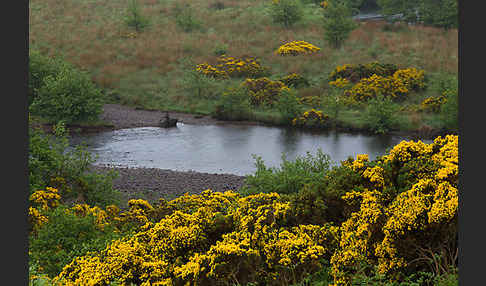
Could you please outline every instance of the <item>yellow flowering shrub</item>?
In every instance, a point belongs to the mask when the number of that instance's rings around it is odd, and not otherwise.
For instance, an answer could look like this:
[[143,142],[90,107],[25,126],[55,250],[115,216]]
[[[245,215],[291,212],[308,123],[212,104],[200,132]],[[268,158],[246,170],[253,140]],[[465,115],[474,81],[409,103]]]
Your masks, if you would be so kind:
[[[363,265],[374,267],[389,280],[400,281],[407,272],[433,269],[441,274],[447,266],[457,265],[457,222],[458,200],[458,136],[448,135],[436,138],[430,145],[419,141],[402,141],[384,155],[372,161],[366,153],[344,161],[339,168],[346,177],[334,178],[338,173],[323,174],[321,184],[330,184],[330,189],[319,189],[317,193],[311,193],[312,185],[306,185],[301,196],[315,194],[300,202],[322,200],[314,206],[322,209],[317,220],[305,212],[298,199],[274,193],[260,193],[243,197],[233,191],[217,192],[207,190],[199,194],[187,194],[169,201],[163,199],[152,205],[143,200],[130,200],[126,211],[112,205],[102,209],[85,205],[75,205],[69,210],[81,216],[89,214],[94,215],[96,225],[114,224],[121,228],[134,222],[136,226],[129,235],[112,241],[102,250],[74,258],[53,281],[66,285],[109,285],[113,283],[143,285],[212,285],[257,283],[263,285],[288,285],[302,282],[306,276],[322,269],[321,261],[330,261],[330,272],[336,285],[351,285],[352,276],[362,270]],[[29,209],[30,217],[40,225],[46,220],[39,210],[48,200],[38,194],[39,207]],[[318,192],[334,192],[329,200]]]
[[318,52],[321,49],[307,42],[303,41],[293,41],[280,46],[274,53],[283,56],[290,55],[294,56],[306,54],[310,54]]
[[[153,225],[141,230],[131,237],[114,241],[102,252],[77,258],[67,265],[56,279],[67,285],[93,285],[108,284],[116,280],[126,284],[133,283],[137,284],[148,283],[152,285],[183,285],[187,283],[201,285],[213,285],[230,281],[241,283],[259,281],[269,285],[280,285],[284,282],[295,282],[311,272],[320,269],[320,258],[330,257],[331,250],[325,243],[337,244],[337,227],[330,226],[302,225],[296,227],[286,226],[290,208],[276,193],[254,195],[242,198],[230,191],[223,193],[207,191],[201,195],[187,195],[168,203],[179,206],[189,212],[176,210]],[[191,196],[197,204],[189,203]]]
[[37,208],[29,207],[28,212],[28,221],[29,219],[30,230],[36,232],[42,225],[48,221],[48,218],[36,209]]
[[372,98],[374,98],[379,94],[385,96],[389,96],[395,99],[400,99],[405,97],[409,92],[408,88],[404,81],[399,78],[389,77],[385,77],[374,74],[371,77],[363,78],[349,89],[345,91],[345,95],[350,97],[357,101],[366,101]]
[[337,66],[328,76],[330,82],[335,81],[340,78],[345,79],[353,83],[356,83],[362,79],[370,77],[374,74],[384,77],[392,76],[398,69],[397,65],[384,63],[372,62],[365,64],[358,64],[354,65],[350,64],[345,64],[341,66]]
[[[333,277],[336,285],[350,285],[352,273],[355,273],[362,262],[377,266],[378,272],[386,275],[391,279],[400,279],[401,271],[408,268],[429,267],[428,262],[440,275],[448,265],[454,265],[458,262],[454,258],[457,251],[457,219],[458,197],[457,180],[458,160],[457,136],[437,137],[431,145],[421,142],[403,141],[378,160],[379,166],[371,167],[371,163],[361,158],[346,165],[359,173],[372,184],[367,186],[376,187],[376,190],[353,191],[346,194],[343,199],[354,205],[358,202],[359,206],[341,226],[341,236],[338,248],[331,259]],[[439,260],[434,256],[441,255]]]
[[280,79],[280,81],[284,83],[286,86],[290,87],[294,87],[296,88],[305,86],[309,86],[309,82],[301,75],[296,73],[291,73]]
[[425,88],[425,71],[414,68],[407,68],[405,69],[400,69],[393,73],[392,77],[393,77],[395,81],[400,81],[404,83],[410,90],[416,90],[414,91],[420,90]]
[[75,214],[78,216],[82,216],[91,215],[95,218],[96,227],[100,229],[100,230],[104,230],[104,228],[110,224],[110,219],[108,213],[104,210],[96,206],[94,207],[90,207],[89,205],[85,204],[75,204],[70,210]]
[[372,64],[354,66],[350,65],[338,66],[329,76],[330,81],[329,84],[336,87],[346,89],[344,94],[356,101],[366,101],[380,94],[384,96],[389,96],[395,99],[403,99],[412,91],[417,91],[425,88],[425,71],[414,68],[398,69],[392,65],[381,65],[377,63],[370,63]]
[[442,96],[436,97],[432,96],[426,98],[421,102],[420,106],[420,110],[428,112],[435,112],[435,113],[439,112],[442,105],[447,101],[447,97]]
[[231,57],[224,55],[218,57],[216,65],[211,65],[207,63],[200,64],[196,66],[196,70],[207,76],[217,78],[234,78],[245,77],[254,78],[258,77],[263,76],[267,73],[267,68],[263,67],[258,59],[253,57],[246,56],[238,58],[236,57]]
[[249,95],[250,99],[250,103],[257,106],[265,104],[270,105],[277,101],[280,94],[283,90],[290,90],[283,82],[279,81],[273,81],[266,77],[254,79],[248,78],[243,82],[243,86],[247,88]]
[[332,81],[329,82],[329,85],[339,88],[345,88],[350,85],[350,81],[348,79],[344,78],[337,78],[336,80]]
[[31,194],[29,198],[30,202],[35,206],[39,207],[43,210],[46,211],[56,207],[59,205],[59,201],[62,197],[58,194],[58,190],[54,188],[50,187],[46,187],[46,190],[39,190]]
[[329,118],[330,117],[321,111],[313,108],[311,109],[303,112],[302,115],[297,117],[292,120],[292,125],[297,126],[325,126],[328,122]]

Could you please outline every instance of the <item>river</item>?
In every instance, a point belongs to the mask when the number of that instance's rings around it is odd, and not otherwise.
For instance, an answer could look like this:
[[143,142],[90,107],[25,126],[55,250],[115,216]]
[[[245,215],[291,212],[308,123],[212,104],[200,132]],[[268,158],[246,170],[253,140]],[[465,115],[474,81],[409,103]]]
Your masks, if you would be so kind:
[[[307,151],[314,155],[319,148],[325,153],[329,155],[334,165],[350,156],[356,158],[356,154],[368,154],[371,160],[385,153],[387,149],[409,138],[389,135],[375,136],[345,133],[327,132],[316,132],[265,126],[219,125],[193,125],[178,123],[176,128],[143,127],[101,132],[96,134],[74,135],[71,140],[71,145],[86,143],[89,151],[99,157],[95,164],[130,167],[140,167],[202,172],[209,173],[222,173],[240,175],[244,176],[253,173],[256,169],[253,154],[261,157],[267,166],[279,167],[283,153],[289,161],[299,156],[305,156]],[[430,144],[433,140],[421,140]]]

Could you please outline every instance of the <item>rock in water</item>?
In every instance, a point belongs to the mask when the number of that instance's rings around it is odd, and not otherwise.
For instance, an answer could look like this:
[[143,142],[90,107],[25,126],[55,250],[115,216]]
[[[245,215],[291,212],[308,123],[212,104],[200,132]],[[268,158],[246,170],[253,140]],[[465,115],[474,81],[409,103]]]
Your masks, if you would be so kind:
[[166,114],[165,118],[161,119],[159,123],[160,127],[165,128],[176,127],[178,120],[177,118],[170,118],[168,112],[166,112]]

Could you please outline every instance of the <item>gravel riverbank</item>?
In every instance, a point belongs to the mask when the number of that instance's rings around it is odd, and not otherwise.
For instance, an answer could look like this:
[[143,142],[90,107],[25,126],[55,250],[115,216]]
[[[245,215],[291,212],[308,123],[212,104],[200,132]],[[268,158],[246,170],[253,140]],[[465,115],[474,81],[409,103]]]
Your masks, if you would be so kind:
[[116,167],[105,165],[101,166],[93,166],[94,170],[101,173],[113,170],[117,171],[119,175],[113,182],[113,186],[121,192],[124,201],[135,198],[144,199],[152,203],[157,202],[159,198],[172,199],[182,195],[185,193],[197,194],[207,189],[217,191],[238,190],[244,183],[245,177],[229,174],[214,174],[194,172],[184,172],[152,168],[134,168]]

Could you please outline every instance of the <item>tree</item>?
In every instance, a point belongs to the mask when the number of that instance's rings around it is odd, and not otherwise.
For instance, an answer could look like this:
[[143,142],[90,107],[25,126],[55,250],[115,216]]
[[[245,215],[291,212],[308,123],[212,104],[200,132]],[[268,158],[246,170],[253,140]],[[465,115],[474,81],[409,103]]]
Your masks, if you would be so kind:
[[339,48],[342,44],[348,37],[351,31],[355,29],[358,25],[352,18],[353,13],[354,9],[348,6],[347,2],[339,0],[334,0],[330,1],[327,1],[328,3],[327,7],[323,9],[323,26],[325,30],[325,38],[330,44],[336,48]]

